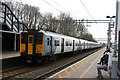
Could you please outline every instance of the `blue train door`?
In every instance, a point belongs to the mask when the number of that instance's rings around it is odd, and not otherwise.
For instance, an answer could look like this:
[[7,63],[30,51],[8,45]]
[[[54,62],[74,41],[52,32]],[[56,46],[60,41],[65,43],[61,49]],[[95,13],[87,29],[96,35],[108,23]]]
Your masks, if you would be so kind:
[[64,52],[64,38],[62,38],[61,41],[61,52]]

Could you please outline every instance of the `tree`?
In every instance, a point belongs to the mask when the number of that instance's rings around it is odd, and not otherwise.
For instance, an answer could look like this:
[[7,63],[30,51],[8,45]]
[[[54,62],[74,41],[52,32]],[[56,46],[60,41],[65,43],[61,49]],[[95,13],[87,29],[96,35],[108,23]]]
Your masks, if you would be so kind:
[[43,15],[40,12],[38,7],[33,6],[26,4],[21,3],[23,2],[16,2],[12,0],[10,1],[4,1],[12,10],[18,19],[23,22],[27,25],[29,29],[37,29],[41,30],[40,29],[48,31],[50,31],[66,35],[75,37],[80,38],[91,41],[96,41],[93,38],[93,37],[88,31],[84,25],[85,24],[80,23],[76,23],[70,15],[70,14],[62,12],[56,17],[52,16],[54,15],[50,13],[47,13]]

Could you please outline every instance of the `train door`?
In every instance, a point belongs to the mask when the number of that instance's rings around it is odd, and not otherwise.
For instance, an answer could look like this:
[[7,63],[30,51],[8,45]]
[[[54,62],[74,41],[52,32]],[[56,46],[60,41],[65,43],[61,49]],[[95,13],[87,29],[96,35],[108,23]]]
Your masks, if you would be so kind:
[[84,41],[84,49],[86,49],[86,46]]
[[73,51],[75,47],[75,40],[73,40]]
[[33,48],[34,42],[33,44],[34,40],[34,36],[32,35],[28,35],[28,54],[33,54]]
[[52,36],[50,36],[51,40],[50,40],[51,52],[52,54]]
[[61,41],[61,52],[64,52],[64,38],[62,38]]
[[89,49],[88,42],[87,43],[87,49]]

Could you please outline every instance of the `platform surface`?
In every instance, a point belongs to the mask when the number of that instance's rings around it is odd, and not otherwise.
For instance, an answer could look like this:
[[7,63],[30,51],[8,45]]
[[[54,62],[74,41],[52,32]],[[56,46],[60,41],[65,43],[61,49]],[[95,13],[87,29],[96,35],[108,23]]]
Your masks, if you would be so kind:
[[[99,64],[97,64],[100,60],[100,59],[102,56],[105,50],[105,48],[103,48],[98,51],[87,57],[76,63],[72,65],[57,73],[49,77],[49,79],[52,78],[96,78],[97,76],[97,65]],[[108,72],[107,72],[103,70],[102,71],[103,77],[105,78],[109,78],[109,76]]]
[[4,51],[6,52],[2,52],[0,55],[0,59],[10,58],[20,56],[19,51]]

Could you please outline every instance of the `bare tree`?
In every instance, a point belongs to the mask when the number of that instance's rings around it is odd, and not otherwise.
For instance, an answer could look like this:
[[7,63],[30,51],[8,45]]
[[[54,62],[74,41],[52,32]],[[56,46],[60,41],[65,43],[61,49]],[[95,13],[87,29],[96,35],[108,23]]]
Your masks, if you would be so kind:
[[11,1],[4,1],[12,10],[15,14],[18,19],[23,22],[27,25],[29,29],[37,29],[41,30],[40,29],[54,32],[62,34],[71,36],[84,39],[92,41],[96,41],[93,38],[93,37],[88,31],[84,25],[85,24],[79,23],[75,23],[77,22],[73,21],[73,18],[67,13],[61,12],[58,17],[54,17],[53,14],[49,13],[47,13],[44,15],[41,14],[38,7],[33,6],[26,4],[21,3],[23,2],[16,2],[13,0],[9,0]]

